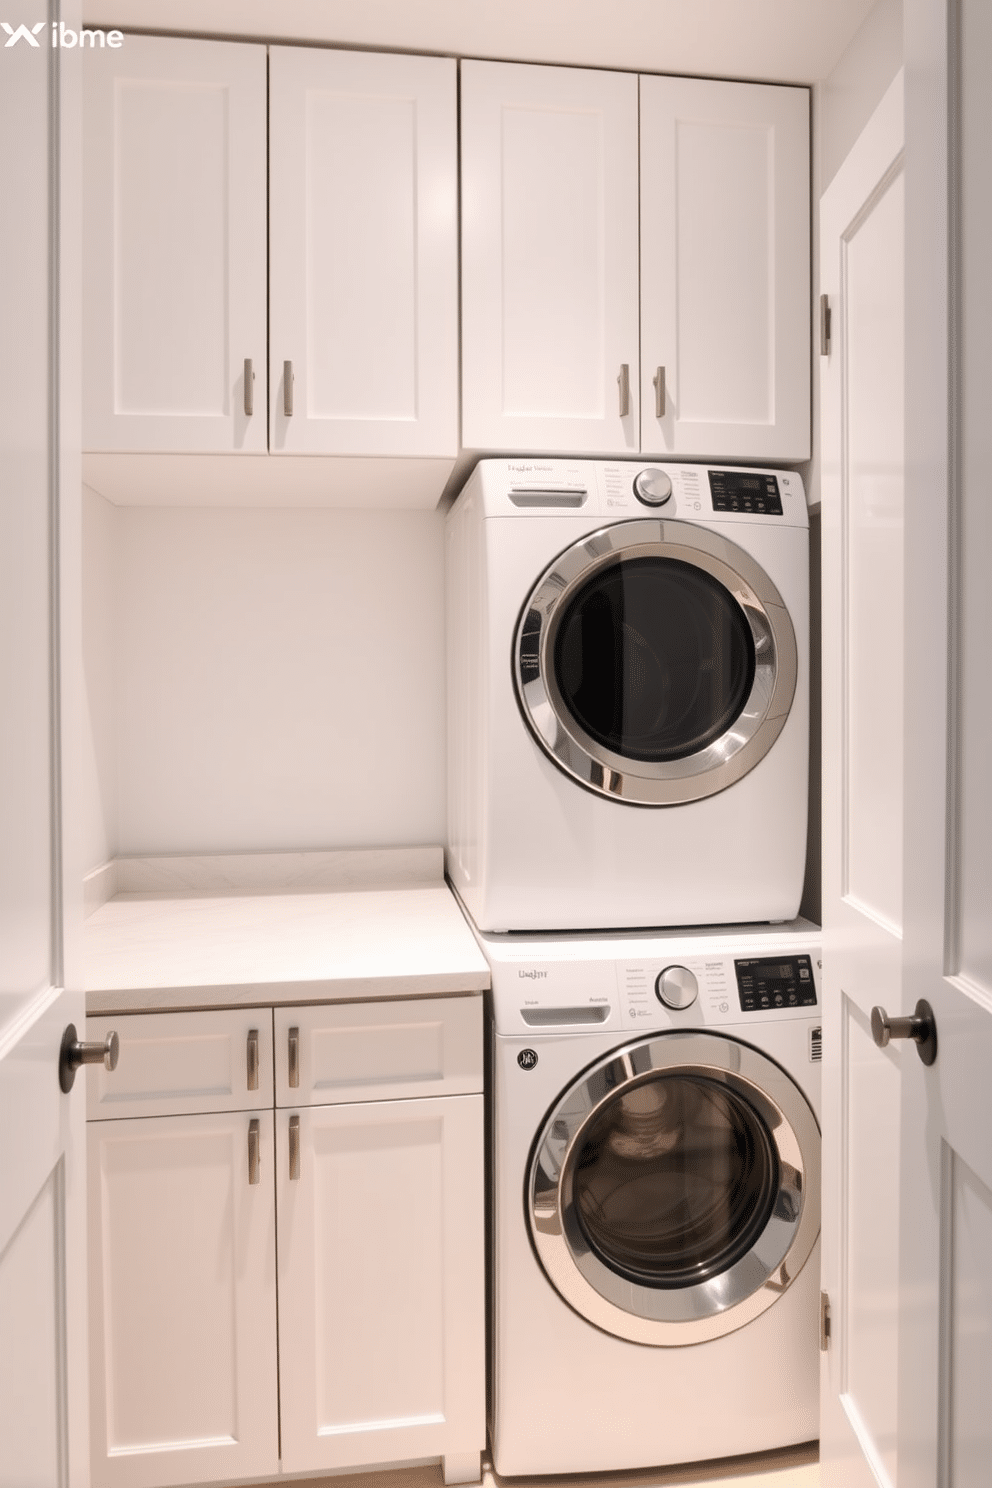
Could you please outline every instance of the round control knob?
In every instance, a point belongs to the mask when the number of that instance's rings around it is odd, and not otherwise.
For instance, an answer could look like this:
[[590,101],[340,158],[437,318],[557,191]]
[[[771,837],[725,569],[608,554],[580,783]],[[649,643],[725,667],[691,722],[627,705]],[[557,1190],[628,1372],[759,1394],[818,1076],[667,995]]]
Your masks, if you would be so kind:
[[641,503],[651,507],[660,507],[667,503],[672,495],[672,484],[668,475],[662,470],[655,468],[645,468],[634,477],[633,488],[635,496]]
[[697,997],[698,985],[696,976],[686,967],[675,965],[664,969],[656,979],[655,989],[658,999],[669,1008],[679,1010],[687,1008],[693,1004]]

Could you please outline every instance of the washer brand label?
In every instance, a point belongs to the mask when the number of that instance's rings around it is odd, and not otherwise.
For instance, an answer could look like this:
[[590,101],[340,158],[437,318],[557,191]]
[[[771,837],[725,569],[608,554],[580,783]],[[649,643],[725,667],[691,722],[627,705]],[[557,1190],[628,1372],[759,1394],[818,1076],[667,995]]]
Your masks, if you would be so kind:
[[529,969],[530,970],[518,969],[518,978],[536,980],[543,979],[547,979],[549,973],[545,970]]
[[518,1054],[517,1061],[520,1067],[527,1071],[533,1070],[536,1066],[538,1062],[538,1056],[535,1050],[529,1048],[521,1050]]

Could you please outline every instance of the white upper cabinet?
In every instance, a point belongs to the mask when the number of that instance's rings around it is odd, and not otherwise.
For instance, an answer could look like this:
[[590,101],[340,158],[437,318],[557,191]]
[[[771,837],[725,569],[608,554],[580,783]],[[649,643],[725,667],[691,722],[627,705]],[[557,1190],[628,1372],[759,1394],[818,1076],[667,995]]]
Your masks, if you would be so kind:
[[[91,53],[85,69],[84,206],[85,276],[84,478],[116,501],[435,505],[458,451],[457,64],[445,59],[128,35],[122,48]],[[317,459],[216,461],[215,454],[341,457],[335,462]]]
[[810,452],[809,293],[809,152],[808,95],[805,89],[645,75],[640,81],[641,319],[641,448],[648,453],[685,457],[804,459]]
[[[82,69],[84,85],[84,445],[85,449],[210,452],[266,450],[266,57],[260,46],[129,35],[120,50],[91,50]],[[247,360],[255,372],[253,395],[244,385]]]
[[809,455],[809,97],[804,89],[496,63],[462,64],[463,300],[463,444],[473,449],[650,454],[700,458],[801,459]]
[[450,59],[274,47],[270,51],[270,449],[280,452],[452,456],[457,452],[458,412],[456,64]]
[[591,452],[606,450],[635,452],[638,447],[638,125],[636,76],[591,70],[469,61],[462,63],[462,268],[463,444],[470,448]]

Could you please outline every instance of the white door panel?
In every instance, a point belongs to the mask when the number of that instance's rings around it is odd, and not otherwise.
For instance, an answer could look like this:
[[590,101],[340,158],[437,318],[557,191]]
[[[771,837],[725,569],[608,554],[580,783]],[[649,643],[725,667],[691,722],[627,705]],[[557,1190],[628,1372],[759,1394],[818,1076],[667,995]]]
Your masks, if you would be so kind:
[[[72,59],[47,44],[53,19],[78,28],[78,11],[26,1],[13,18],[0,63],[0,275],[5,289],[0,367],[0,978],[0,1488],[86,1488],[85,1253],[83,1081],[66,1097],[58,1085],[59,1048],[66,1023],[84,1024],[75,953],[81,885],[64,821],[72,813],[72,746],[78,672],[79,514],[77,271],[78,74]],[[59,218],[65,235],[57,248],[53,228]],[[41,27],[37,46],[24,38]]]
[[823,633],[824,1148],[823,1287],[830,1297],[832,1337],[821,1375],[821,1451],[825,1484],[895,1483],[897,1410],[900,1095],[904,1048],[876,1049],[869,1024],[873,1004],[901,1007],[902,949],[903,486],[903,279],[902,78],[887,95],[821,202],[821,289],[828,294],[832,317],[831,355],[821,360]]

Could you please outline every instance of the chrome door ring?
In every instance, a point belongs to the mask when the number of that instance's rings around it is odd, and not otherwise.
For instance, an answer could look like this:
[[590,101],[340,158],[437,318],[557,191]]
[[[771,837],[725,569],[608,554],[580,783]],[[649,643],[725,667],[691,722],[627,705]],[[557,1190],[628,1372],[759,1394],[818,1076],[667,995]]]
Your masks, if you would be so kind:
[[[820,1230],[820,1134],[813,1112],[798,1086],[776,1063],[749,1045],[724,1035],[688,1031],[656,1035],[617,1049],[595,1063],[567,1088],[549,1113],[538,1136],[527,1174],[528,1219],[536,1253],[553,1287],[581,1316],[610,1334],[636,1342],[660,1346],[690,1345],[727,1335],[761,1315],[789,1288],[810,1256]],[[616,1097],[662,1073],[697,1077],[722,1085],[759,1116],[778,1156],[778,1188],[768,1221],[746,1254],[725,1270],[696,1284],[675,1287],[640,1284],[614,1271],[588,1244],[576,1212],[573,1192],[575,1163],[590,1123]]]
[[[569,546],[542,574],[525,603],[513,639],[514,684],[523,717],[539,745],[556,764],[585,788],[631,805],[660,806],[699,800],[727,788],[751,770],[772,747],[786,722],[794,698],[798,674],[798,652],[791,618],[778,590],[754,559],[729,539],[694,524],[674,520],[640,519],[609,525]],[[754,681],[739,715],[722,735],[694,754],[668,761],[639,761],[616,753],[592,738],[573,716],[561,694],[554,670],[555,638],[570,599],[597,572],[627,559],[653,556],[685,563],[708,573],[731,595],[745,617],[755,651]]]

